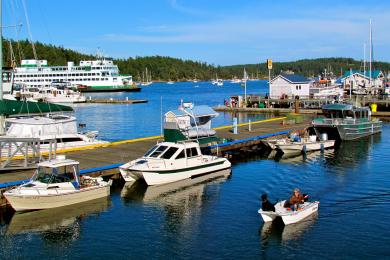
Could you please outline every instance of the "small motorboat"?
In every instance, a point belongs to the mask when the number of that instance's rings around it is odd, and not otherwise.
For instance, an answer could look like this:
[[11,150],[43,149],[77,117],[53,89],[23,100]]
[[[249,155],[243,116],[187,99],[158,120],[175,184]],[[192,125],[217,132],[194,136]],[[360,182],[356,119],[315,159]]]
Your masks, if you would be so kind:
[[283,140],[284,142],[279,141],[274,144],[276,148],[286,154],[287,153],[291,153],[304,152],[304,153],[312,151],[323,150],[329,148],[334,147],[335,143],[335,140],[317,140],[317,136],[309,136],[309,138],[298,138],[291,141],[290,139]]
[[112,179],[108,182],[104,181],[102,177],[95,178],[87,176],[80,176],[79,167],[79,162],[65,158],[65,156],[57,156],[57,159],[46,161],[39,163],[36,172],[30,181],[13,189],[4,192],[4,196],[14,209],[16,211],[28,211],[62,207],[109,196]]
[[319,205],[319,201],[309,202],[305,202],[301,204],[299,210],[294,211],[289,208],[285,208],[284,205],[286,201],[285,200],[275,203],[275,211],[264,211],[260,208],[258,212],[261,216],[265,222],[269,222],[273,221],[277,217],[281,217],[285,225],[293,224],[299,222],[317,212]]

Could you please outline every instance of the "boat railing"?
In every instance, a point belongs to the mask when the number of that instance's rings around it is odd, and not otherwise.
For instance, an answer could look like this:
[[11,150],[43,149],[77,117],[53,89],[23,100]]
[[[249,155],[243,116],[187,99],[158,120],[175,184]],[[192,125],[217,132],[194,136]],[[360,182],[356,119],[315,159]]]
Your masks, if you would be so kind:
[[313,120],[313,123],[317,125],[332,125],[347,124],[351,125],[356,124],[361,122],[361,120],[353,118],[344,118],[346,119],[340,118],[317,118]]

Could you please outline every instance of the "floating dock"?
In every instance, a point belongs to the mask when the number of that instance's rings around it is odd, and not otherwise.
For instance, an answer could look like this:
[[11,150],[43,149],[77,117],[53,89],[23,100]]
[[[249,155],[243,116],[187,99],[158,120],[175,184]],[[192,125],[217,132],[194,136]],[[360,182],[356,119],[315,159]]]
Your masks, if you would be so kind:
[[104,104],[130,104],[147,103],[148,101],[149,100],[137,99],[126,99],[124,100],[114,99],[110,98],[112,99],[87,99],[86,103]]
[[[85,174],[93,176],[109,176],[113,178],[120,178],[118,167],[119,166],[129,161],[140,157],[162,137],[160,136],[152,136],[150,137],[133,139],[109,143],[102,145],[91,146],[84,148],[68,149],[66,153],[66,157],[80,162],[81,174]],[[281,135],[285,135],[291,131],[300,130],[309,126],[311,121],[311,117],[307,117],[302,123],[296,124],[287,124],[287,117],[279,117],[248,123],[238,124],[238,133],[234,134],[231,126],[216,127],[217,134],[221,139],[230,140],[220,144],[208,147],[210,154],[226,155],[226,153],[230,153],[250,151],[258,148],[261,141],[267,138]],[[0,175],[0,192],[27,181],[33,175],[33,170],[25,170],[23,171],[7,172]],[[0,197],[0,205],[5,203],[4,199]]]

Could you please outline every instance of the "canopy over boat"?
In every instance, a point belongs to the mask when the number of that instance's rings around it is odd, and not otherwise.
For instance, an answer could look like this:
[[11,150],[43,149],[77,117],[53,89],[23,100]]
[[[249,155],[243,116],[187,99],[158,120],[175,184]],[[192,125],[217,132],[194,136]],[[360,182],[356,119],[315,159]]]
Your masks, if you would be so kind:
[[57,104],[41,102],[20,101],[14,100],[10,100],[4,99],[0,101],[0,115],[8,116],[23,115],[42,115],[43,113],[66,112],[72,112],[74,111],[72,107]]

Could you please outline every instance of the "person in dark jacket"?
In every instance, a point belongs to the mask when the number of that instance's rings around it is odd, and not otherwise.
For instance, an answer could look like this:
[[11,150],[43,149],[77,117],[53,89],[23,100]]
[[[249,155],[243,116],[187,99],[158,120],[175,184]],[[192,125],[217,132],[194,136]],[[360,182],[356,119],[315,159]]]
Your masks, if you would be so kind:
[[273,212],[275,211],[275,207],[272,203],[268,201],[267,194],[263,194],[261,197],[262,203],[262,210],[265,211],[273,211]]

